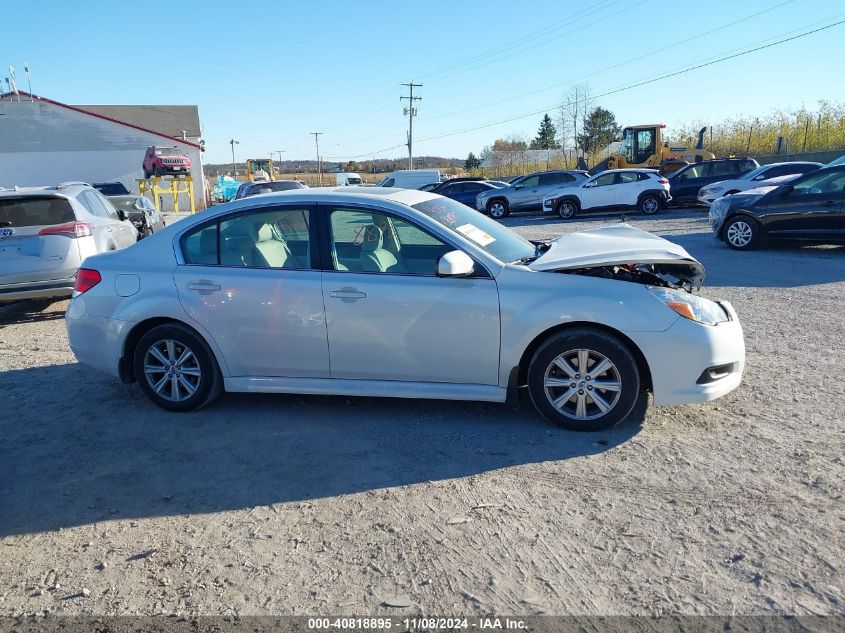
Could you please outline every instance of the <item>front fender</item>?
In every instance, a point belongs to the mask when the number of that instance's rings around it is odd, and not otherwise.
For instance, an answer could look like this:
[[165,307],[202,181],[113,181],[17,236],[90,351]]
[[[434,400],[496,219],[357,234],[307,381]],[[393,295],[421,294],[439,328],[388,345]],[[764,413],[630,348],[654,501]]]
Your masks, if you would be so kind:
[[507,385],[511,370],[518,365],[525,351],[537,337],[550,330],[569,323],[595,324],[624,333],[662,332],[670,328],[680,317],[656,298],[642,284],[556,272],[534,272],[519,266],[507,266],[497,278],[500,296],[501,330],[500,385]]

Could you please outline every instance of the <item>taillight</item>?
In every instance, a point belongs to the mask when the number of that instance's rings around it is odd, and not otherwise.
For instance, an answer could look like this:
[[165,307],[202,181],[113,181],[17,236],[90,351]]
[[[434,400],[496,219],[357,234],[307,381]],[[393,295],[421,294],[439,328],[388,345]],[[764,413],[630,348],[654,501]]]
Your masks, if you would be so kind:
[[77,273],[74,287],[74,291],[82,294],[94,287],[101,281],[101,276],[99,272],[93,269],[80,268]]
[[59,235],[74,238],[78,238],[92,235],[93,225],[83,222],[71,222],[63,224],[47,227],[39,231],[39,235]]
[[669,184],[669,180],[665,178],[660,178],[658,181],[659,184]]

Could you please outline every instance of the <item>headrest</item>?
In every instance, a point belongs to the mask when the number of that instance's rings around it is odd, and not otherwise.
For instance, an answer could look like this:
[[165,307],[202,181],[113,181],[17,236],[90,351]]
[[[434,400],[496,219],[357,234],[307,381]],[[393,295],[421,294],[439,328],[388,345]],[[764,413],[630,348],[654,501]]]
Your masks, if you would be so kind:
[[209,228],[204,230],[200,234],[200,251],[204,254],[217,254],[217,230],[214,228]]
[[377,225],[366,225],[363,236],[362,250],[365,252],[372,252],[381,249],[383,246],[383,232]]
[[269,241],[274,239],[272,228],[268,223],[258,222],[252,225],[251,237],[254,242],[258,242]]

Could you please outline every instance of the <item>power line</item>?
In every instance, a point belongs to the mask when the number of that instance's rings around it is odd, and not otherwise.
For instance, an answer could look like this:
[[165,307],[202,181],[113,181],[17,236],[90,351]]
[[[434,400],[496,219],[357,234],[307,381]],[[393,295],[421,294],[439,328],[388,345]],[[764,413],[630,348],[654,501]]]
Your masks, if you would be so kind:
[[[592,96],[593,99],[618,93],[665,79],[670,78],[732,59],[798,39],[844,24],[845,19],[837,22],[794,36],[737,53],[729,55],[710,61],[641,81]],[[530,117],[545,113],[554,108],[556,104],[542,109],[496,121],[446,133],[423,138],[419,141],[428,141],[452,136]]]
[[628,59],[620,63],[610,66],[563,81],[557,82],[541,88],[493,102],[487,102],[482,106],[424,117],[426,121],[463,114],[467,112],[480,110],[514,101],[559,87],[569,83],[607,72],[671,49],[741,23],[782,7],[796,0],[785,0],[784,2],[755,13],[719,26],[644,54],[634,58]]

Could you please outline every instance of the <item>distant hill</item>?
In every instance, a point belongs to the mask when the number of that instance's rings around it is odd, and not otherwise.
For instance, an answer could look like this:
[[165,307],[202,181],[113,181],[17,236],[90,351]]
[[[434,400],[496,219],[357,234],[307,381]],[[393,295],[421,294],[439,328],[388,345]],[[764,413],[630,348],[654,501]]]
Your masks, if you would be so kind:
[[[399,169],[407,169],[407,156],[406,158],[384,159],[378,158],[374,160],[343,162],[324,162],[322,168],[324,173],[335,171],[349,171],[371,173],[383,173]],[[414,157],[414,169],[429,169],[438,168],[442,169],[455,168],[463,169],[465,159],[430,156]],[[274,161],[274,167],[278,172],[287,174],[300,173],[317,173],[317,160],[309,160],[285,160],[281,162]],[[204,171],[207,178],[231,173],[233,163],[204,164]],[[235,167],[239,173],[244,173],[246,168],[245,162],[238,162]]]

